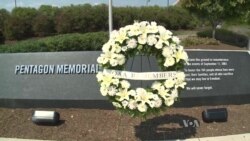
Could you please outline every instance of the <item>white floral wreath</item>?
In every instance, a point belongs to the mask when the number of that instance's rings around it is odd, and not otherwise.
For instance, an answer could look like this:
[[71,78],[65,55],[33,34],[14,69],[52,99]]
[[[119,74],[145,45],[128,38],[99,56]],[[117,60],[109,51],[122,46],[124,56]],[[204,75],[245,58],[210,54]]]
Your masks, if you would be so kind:
[[155,56],[161,71],[169,72],[170,71],[175,72],[175,76],[160,80],[155,81],[150,88],[141,88],[131,89],[129,81],[122,78],[118,78],[114,75],[112,73],[98,72],[97,77],[98,81],[100,84],[100,90],[102,95],[107,97],[118,110],[125,112],[133,116],[145,116],[151,113],[159,112],[167,107],[171,106],[178,97],[179,90],[183,89],[186,84],[185,79],[185,75],[183,71],[184,64],[187,63],[188,57],[182,46],[180,44],[180,40],[168,30],[154,22],[149,23],[149,22],[144,21],[142,22],[136,22],[132,25],[128,25],[112,32],[111,36],[108,42],[103,45],[102,50],[102,54],[98,57],[97,62],[101,65],[104,70],[109,70],[120,71],[124,70],[124,66],[128,58],[140,54],[151,56]]

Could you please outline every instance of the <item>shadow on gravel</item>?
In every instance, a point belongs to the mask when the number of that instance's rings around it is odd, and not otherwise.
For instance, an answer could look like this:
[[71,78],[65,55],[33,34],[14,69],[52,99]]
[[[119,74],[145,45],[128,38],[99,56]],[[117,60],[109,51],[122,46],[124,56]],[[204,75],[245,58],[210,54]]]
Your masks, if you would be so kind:
[[169,114],[165,115],[146,120],[146,121],[141,122],[140,126],[135,126],[135,132],[136,137],[144,141],[147,140],[157,140],[176,139],[184,139],[192,137],[194,137],[196,133],[196,130],[199,126],[199,122],[196,118],[185,115],[180,114],[168,115]]

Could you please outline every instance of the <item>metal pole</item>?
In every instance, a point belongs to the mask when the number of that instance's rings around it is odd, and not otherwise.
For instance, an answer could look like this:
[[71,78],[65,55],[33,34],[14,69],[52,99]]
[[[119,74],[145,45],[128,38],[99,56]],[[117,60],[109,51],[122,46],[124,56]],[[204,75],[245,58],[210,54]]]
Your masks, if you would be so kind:
[[15,1],[15,9],[17,5],[16,3],[16,0]]
[[167,7],[169,7],[169,0],[167,0]]
[[111,33],[113,29],[113,25],[112,12],[112,0],[109,0],[109,38],[111,35]]

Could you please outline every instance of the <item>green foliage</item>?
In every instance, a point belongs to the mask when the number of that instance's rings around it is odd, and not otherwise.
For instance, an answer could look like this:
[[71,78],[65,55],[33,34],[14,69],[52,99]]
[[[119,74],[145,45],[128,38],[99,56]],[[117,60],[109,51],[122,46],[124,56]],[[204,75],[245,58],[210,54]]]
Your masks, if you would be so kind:
[[[236,46],[243,47],[247,47],[248,43],[248,37],[244,35],[239,34],[223,29],[218,29],[217,31],[216,29],[216,34],[215,38],[220,41],[224,43]],[[196,34],[200,37],[207,37],[211,38],[212,36],[212,30],[210,29],[211,30],[207,30],[199,32]]]
[[67,7],[62,7],[61,12],[57,15],[56,22],[56,28],[58,33],[69,33],[78,32],[82,33],[99,31],[103,31],[108,29],[108,9],[106,5],[90,6],[92,5],[86,4],[84,5],[73,6]]
[[56,33],[55,26],[55,20],[54,20],[56,16],[59,11],[60,10],[56,7],[49,6],[45,5],[43,5],[38,9],[38,13],[36,17],[34,18],[33,23],[33,30],[35,35],[38,36],[45,36],[50,35],[54,33]]
[[212,21],[218,21],[229,18],[236,17],[240,15],[245,14],[247,10],[248,11],[250,7],[250,3],[249,0],[229,0],[226,2],[223,0],[215,0],[217,1],[211,0],[202,1],[198,0],[181,0],[181,3],[183,7],[188,9],[191,12],[193,12],[201,17],[206,18],[207,18]]
[[181,42],[183,46],[187,47],[188,46],[205,45],[219,45],[219,41],[216,40],[211,38],[205,37],[207,38],[200,37],[190,36],[192,37],[188,37],[183,40],[181,41],[183,42]]
[[[9,18],[5,18],[5,24],[4,34],[7,39],[12,40],[19,40],[31,37],[38,36],[45,36],[58,34],[73,33],[82,33],[102,31],[108,31],[108,5],[100,5],[94,6],[87,4],[84,5],[73,5],[60,8],[55,7],[51,6],[43,5],[38,9],[30,8],[15,8],[11,13]],[[118,29],[126,25],[134,23],[135,20],[140,21],[155,21],[159,24],[163,25],[169,29],[191,29],[195,27],[198,21],[186,10],[180,7],[168,7],[150,6],[148,7],[114,7],[113,12],[113,21],[114,29]],[[1,24],[1,10],[0,12],[0,26]]]
[[159,24],[165,26],[166,28],[175,30],[180,29],[191,29],[195,27],[197,23],[197,22],[196,18],[191,15],[190,15],[188,11],[180,7],[169,7],[165,8],[157,6],[152,6],[150,7],[141,7],[137,8],[133,7],[114,8],[114,28],[117,29],[126,25],[131,24],[136,20],[141,21],[155,21]]
[[250,25],[250,10],[248,10],[248,11],[243,17],[243,21],[249,25]]
[[217,1],[211,0],[202,1],[200,0],[181,0],[181,5],[185,8],[189,10],[190,12],[194,13],[200,17],[204,19],[208,19],[213,29],[213,39],[215,36],[215,30],[216,26],[225,20],[230,19],[244,15],[249,11],[250,7],[250,1],[248,0],[227,0],[225,3],[225,0],[215,0]]
[[9,16],[9,12],[8,11],[4,9],[0,9],[0,31],[3,31],[4,29],[4,23]]
[[5,38],[1,30],[0,31],[0,44],[4,44],[5,40]]
[[134,23],[134,20],[138,20],[139,10],[139,8],[127,7],[114,7],[113,12],[113,23],[114,29],[119,29],[120,27],[124,27],[126,25]]
[[40,14],[34,18],[33,26],[33,30],[35,34],[35,35],[39,36],[43,36],[52,35],[50,34],[55,33],[55,25],[53,19],[52,20],[49,16]]
[[8,39],[18,39],[16,40],[24,39],[30,37],[32,37],[34,33],[33,34],[32,26],[33,20],[37,13],[36,9],[32,8],[25,8],[17,7],[19,8],[14,8],[12,11],[11,16],[5,23],[5,37]]
[[25,22],[25,19],[18,17],[10,17],[10,19],[9,17],[5,23],[4,34],[7,39],[12,40],[19,40],[29,37],[26,35],[29,35],[31,31],[30,30],[30,24],[27,24],[26,20]]
[[38,14],[46,15],[52,18],[53,18],[58,14],[59,10],[59,8],[58,7],[54,7],[49,5],[41,5],[38,10]]
[[192,29],[196,26],[197,22],[198,22],[196,18],[188,13],[188,11],[180,7],[168,7],[167,9],[166,7],[162,14],[164,15],[159,15],[158,19],[163,25],[165,22],[165,26],[170,29],[176,30],[181,29]]
[[11,13],[12,16],[20,17],[29,21],[33,21],[31,20],[36,16],[37,12],[38,11],[34,8],[24,7],[16,7],[18,8],[14,8]]
[[80,34],[79,33],[71,34],[59,35],[36,40],[31,40],[21,41],[15,44],[5,45],[1,45],[0,48],[0,52],[3,53],[7,53],[28,52],[46,52],[67,51],[86,51],[101,50],[102,46],[108,39],[108,33],[104,32],[94,32],[96,33],[92,33]]

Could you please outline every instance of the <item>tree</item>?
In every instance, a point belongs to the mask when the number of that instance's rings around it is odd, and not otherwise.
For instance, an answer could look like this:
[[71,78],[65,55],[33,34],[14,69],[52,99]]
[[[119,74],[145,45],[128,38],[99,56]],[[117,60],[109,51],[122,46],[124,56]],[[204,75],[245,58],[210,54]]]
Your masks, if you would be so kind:
[[215,38],[215,33],[217,25],[218,25],[223,21],[229,19],[230,19],[241,16],[247,12],[249,10],[250,6],[250,1],[248,0],[226,0],[228,1],[222,0],[204,0],[206,1],[198,0],[181,0],[181,6],[187,9],[192,13],[194,13],[198,15],[199,17],[208,19],[211,25],[213,30],[212,37]]
[[6,20],[4,30],[5,37],[8,39],[18,39],[18,40],[30,37],[32,37],[34,33],[32,29],[32,26],[33,20],[36,16],[37,14],[37,10],[34,8],[27,8],[17,7],[12,10],[10,17]]
[[0,9],[0,31],[3,31],[4,29],[4,23],[7,19],[9,16],[9,12],[8,11],[4,9]]
[[55,27],[55,19],[57,14],[59,10],[59,8],[47,5],[43,5],[38,9],[38,13],[36,17],[34,18],[32,26],[33,26],[33,30],[35,34],[35,35],[40,36],[44,36],[51,35],[56,32]]

